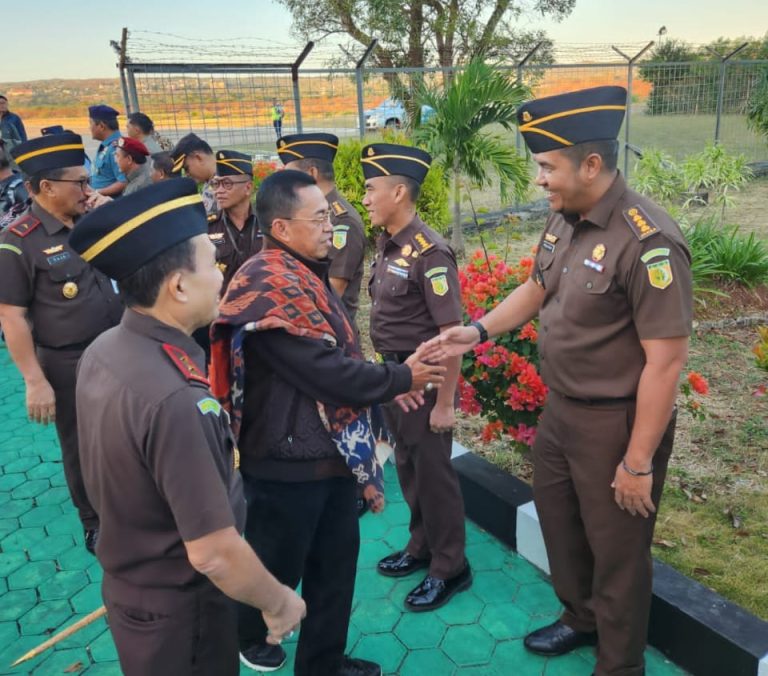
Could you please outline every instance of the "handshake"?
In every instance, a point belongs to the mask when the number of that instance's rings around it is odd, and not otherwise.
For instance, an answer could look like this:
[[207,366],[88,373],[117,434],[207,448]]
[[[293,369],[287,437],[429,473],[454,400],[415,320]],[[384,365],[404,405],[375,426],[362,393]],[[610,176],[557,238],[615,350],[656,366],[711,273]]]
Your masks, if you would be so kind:
[[405,412],[417,409],[424,404],[424,394],[439,388],[444,383],[447,367],[438,363],[432,357],[436,351],[428,347],[428,343],[423,343],[417,349],[404,363],[411,370],[412,380],[411,390],[398,396],[394,399]]

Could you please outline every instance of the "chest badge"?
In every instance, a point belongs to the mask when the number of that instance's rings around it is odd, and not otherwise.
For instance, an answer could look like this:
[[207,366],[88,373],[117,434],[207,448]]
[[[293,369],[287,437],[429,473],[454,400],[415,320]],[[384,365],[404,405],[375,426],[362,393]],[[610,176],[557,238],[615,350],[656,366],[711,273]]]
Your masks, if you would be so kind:
[[601,261],[604,257],[606,252],[606,248],[604,244],[600,243],[593,248],[592,253],[592,260],[596,262]]
[[64,284],[62,288],[62,295],[67,299],[74,299],[78,295],[79,291],[79,287],[75,282],[69,281]]
[[556,244],[559,239],[559,237],[551,233],[547,232],[544,237],[544,241],[548,242],[552,244]]
[[63,251],[63,244],[58,244],[60,245],[53,246],[49,248],[43,249],[43,253],[48,256],[59,253]]
[[216,267],[223,273],[225,273],[227,269],[227,264],[220,262],[216,262]]
[[401,255],[404,257],[408,257],[412,252],[412,248],[411,244],[407,244],[402,247],[401,251]]

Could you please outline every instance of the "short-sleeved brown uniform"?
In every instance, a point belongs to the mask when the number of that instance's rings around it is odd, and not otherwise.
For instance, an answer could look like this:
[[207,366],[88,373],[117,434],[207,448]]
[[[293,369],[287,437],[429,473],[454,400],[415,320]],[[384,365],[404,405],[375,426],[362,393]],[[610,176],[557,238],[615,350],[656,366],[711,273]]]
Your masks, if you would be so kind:
[[227,287],[231,279],[243,263],[262,248],[263,238],[258,226],[255,214],[250,213],[242,230],[238,229],[229,219],[224,209],[217,214],[210,215],[208,224],[209,238],[216,248],[216,261],[224,277],[222,288],[222,294]]
[[[457,266],[454,254],[446,242],[416,217],[409,225],[392,237],[385,232],[379,239],[369,289],[372,300],[371,319],[371,336],[375,349],[387,360],[402,362],[424,341],[438,335],[440,327],[460,322],[462,318]],[[395,459],[403,494],[411,510],[409,554],[421,559],[431,559],[429,574],[447,580],[461,572],[465,564],[464,505],[457,477],[451,463],[452,433],[433,434],[429,425],[430,414],[436,400],[436,392],[425,394],[426,404],[416,411],[404,413],[395,402],[385,406],[385,418],[395,438]]]
[[236,470],[237,454],[226,413],[210,393],[202,369],[202,352],[190,337],[155,319],[128,309],[120,325],[100,337],[86,351],[79,365],[77,394],[83,475],[88,493],[102,521],[96,553],[104,570],[103,593],[123,672],[128,675],[238,674],[236,611],[233,602],[189,564],[184,543],[228,527],[244,528],[245,507],[240,476]]
[[87,498],[82,482],[78,452],[77,425],[74,398],[76,365],[85,347],[97,336],[120,321],[122,304],[115,285],[104,275],[93,268],[68,246],[70,229],[34,202],[29,213],[0,235],[0,303],[26,308],[40,365],[55,394],[56,429],[62,451],[63,467],[71,497],[85,528],[95,528],[98,524],[98,518]]
[[326,195],[329,205],[333,230],[332,248],[329,253],[330,262],[329,277],[347,280],[348,284],[342,296],[342,301],[350,317],[354,323],[359,304],[359,297],[364,268],[365,246],[365,234],[362,220],[356,209],[335,189]]
[[[563,622],[580,631],[599,631],[598,674],[642,675],[643,658],[650,604],[652,569],[650,547],[655,518],[634,517],[616,507],[611,481],[627,448],[636,410],[635,397],[646,358],[640,340],[689,336],[692,322],[692,292],[690,258],[682,232],[662,209],[628,188],[619,174],[608,191],[583,220],[574,221],[554,213],[547,223],[534,264],[533,278],[546,292],[540,315],[539,346],[542,378],[551,390],[535,444],[534,494],[548,552],[554,587],[565,607]],[[652,500],[658,506],[674,435],[674,414],[654,458]]]

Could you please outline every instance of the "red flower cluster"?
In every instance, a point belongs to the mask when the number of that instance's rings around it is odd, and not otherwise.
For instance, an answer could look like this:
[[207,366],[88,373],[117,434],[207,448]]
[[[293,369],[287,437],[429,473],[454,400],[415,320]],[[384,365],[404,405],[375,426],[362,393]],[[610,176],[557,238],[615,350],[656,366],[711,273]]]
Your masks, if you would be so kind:
[[253,176],[254,188],[257,189],[266,177],[274,173],[279,169],[275,162],[260,160],[253,163]]
[[699,394],[705,396],[709,393],[709,386],[708,382],[704,376],[697,372],[691,371],[687,376],[687,380],[694,392]]
[[[465,356],[460,385],[460,410],[470,414],[482,413],[489,421],[482,433],[483,440],[488,441],[505,435],[522,446],[530,447],[535,439],[536,425],[548,392],[537,371],[538,356],[537,347],[538,333],[534,323],[530,322],[518,331],[501,336],[494,343],[489,341],[476,346],[472,354]],[[530,277],[534,259],[526,256],[515,265],[510,265],[495,255],[477,251],[460,273],[462,300],[469,320],[477,320],[493,308],[518,286]]]

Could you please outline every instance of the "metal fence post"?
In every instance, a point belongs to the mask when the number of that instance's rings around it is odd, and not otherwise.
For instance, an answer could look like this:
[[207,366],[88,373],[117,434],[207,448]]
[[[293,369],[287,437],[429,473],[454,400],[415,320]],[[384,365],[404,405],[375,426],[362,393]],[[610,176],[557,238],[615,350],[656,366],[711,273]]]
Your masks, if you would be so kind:
[[140,109],[134,72],[129,63],[127,67],[127,82],[128,86],[129,108],[128,113],[134,112],[138,112]]
[[720,136],[721,118],[722,114],[725,85],[725,78],[727,61],[748,46],[747,41],[726,55],[723,56],[715,50],[707,46],[706,49],[720,59],[720,73],[718,95],[716,106],[715,144],[719,144]]
[[299,68],[307,56],[314,46],[314,42],[309,41],[295,62],[291,66],[291,71],[293,87],[293,95],[296,119],[297,133],[303,133],[303,125],[301,111],[301,101],[299,85]]
[[[540,41],[530,50],[516,66],[517,80],[519,84],[522,84],[522,77],[523,69],[527,63],[533,56],[543,43],[543,41]],[[515,140],[516,150],[519,155],[522,147],[522,136],[518,128],[516,126],[515,133]]]
[[612,46],[613,50],[627,60],[627,105],[625,119],[624,165],[624,174],[625,178],[629,178],[629,156],[628,152],[630,145],[630,132],[633,84],[633,67],[637,60],[649,49],[655,44],[651,41],[632,58],[616,47]]
[[360,139],[363,140],[365,135],[364,97],[363,94],[363,73],[364,67],[369,57],[379,40],[373,39],[366,49],[363,55],[356,63],[355,70],[357,97],[358,118],[359,132]]

